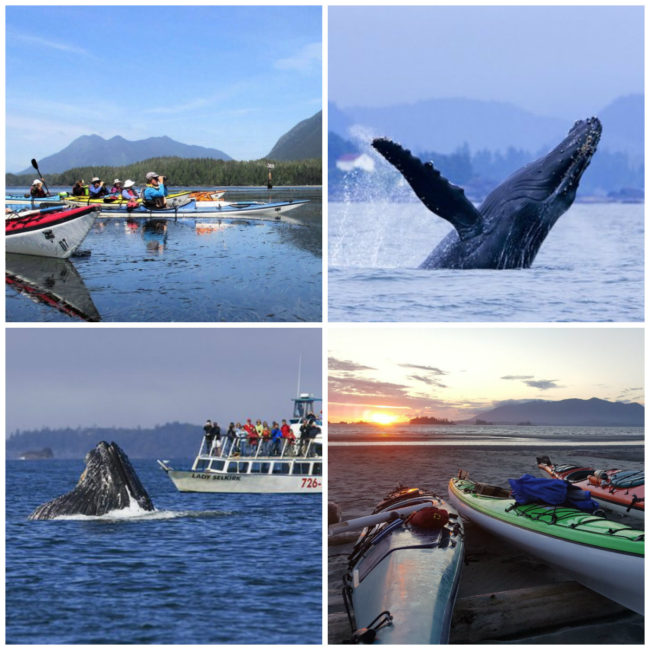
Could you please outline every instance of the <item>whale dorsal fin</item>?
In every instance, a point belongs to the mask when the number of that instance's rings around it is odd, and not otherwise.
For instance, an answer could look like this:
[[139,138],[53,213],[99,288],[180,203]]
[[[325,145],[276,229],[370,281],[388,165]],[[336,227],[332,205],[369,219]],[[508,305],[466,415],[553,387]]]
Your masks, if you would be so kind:
[[480,213],[465,196],[463,189],[450,183],[431,163],[424,163],[398,144],[384,138],[373,139],[372,146],[400,171],[415,192],[418,197],[432,212],[450,222],[456,229],[461,240],[467,239],[481,233],[483,229],[483,219]]

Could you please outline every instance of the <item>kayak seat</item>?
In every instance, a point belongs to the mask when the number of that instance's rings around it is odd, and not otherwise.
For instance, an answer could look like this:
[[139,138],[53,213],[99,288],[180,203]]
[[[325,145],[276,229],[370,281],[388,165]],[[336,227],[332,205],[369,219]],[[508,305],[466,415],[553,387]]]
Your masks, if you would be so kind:
[[500,498],[508,498],[511,496],[511,492],[508,490],[500,487],[487,484],[479,483],[475,483],[475,490],[477,495],[488,496]]
[[576,482],[581,481],[587,479],[593,470],[589,469],[577,469],[579,470],[569,473],[563,479],[572,482]]

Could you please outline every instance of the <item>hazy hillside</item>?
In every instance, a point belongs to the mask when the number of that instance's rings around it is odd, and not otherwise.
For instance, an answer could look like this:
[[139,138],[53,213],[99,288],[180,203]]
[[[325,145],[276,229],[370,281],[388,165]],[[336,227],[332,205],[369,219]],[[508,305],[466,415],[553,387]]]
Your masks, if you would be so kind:
[[[526,422],[536,425],[578,426],[644,426],[644,407],[637,403],[612,402],[595,398],[587,400],[571,399],[556,401],[535,400],[530,402],[505,404],[486,412],[476,415],[478,419],[497,424],[514,424]],[[469,422],[475,421],[474,417]]]
[[[118,135],[107,140],[97,135],[85,135],[78,138],[58,153],[38,160],[40,171],[45,174],[62,172],[75,167],[98,166],[123,166],[147,159],[158,157],[204,158],[232,160],[230,156],[222,151],[195,145],[188,145],[173,140],[167,136],[149,138],[136,141],[130,141]],[[33,173],[33,168],[29,167],[18,174]]]
[[322,158],[322,110],[312,117],[302,121],[286,133],[280,137],[266,158],[272,160],[286,161],[291,160],[300,160],[316,158]]
[[46,429],[18,432],[7,439],[6,446],[7,459],[17,459],[24,451],[49,447],[55,458],[81,458],[100,441],[116,442],[124,449],[128,456],[135,458],[187,458],[189,463],[197,453],[203,435],[202,426],[185,423],[173,422],[150,429],[104,428]]

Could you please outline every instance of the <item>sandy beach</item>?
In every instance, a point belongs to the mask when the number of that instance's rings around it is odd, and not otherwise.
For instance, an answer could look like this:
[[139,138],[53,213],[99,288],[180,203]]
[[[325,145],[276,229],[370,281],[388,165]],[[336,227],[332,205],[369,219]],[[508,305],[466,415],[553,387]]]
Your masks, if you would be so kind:
[[[644,642],[644,618],[579,586],[568,576],[469,524],[466,528],[466,564],[463,571],[449,643],[504,643],[557,644],[592,643],[639,644]],[[549,455],[554,463],[574,462],[604,469],[616,467],[639,469],[643,467],[643,447],[568,447],[520,446],[493,448],[476,446],[412,447],[348,447],[329,444],[329,501],[339,504],[344,520],[370,513],[377,503],[398,484],[429,489],[446,499],[448,480],[461,469],[468,471],[471,478],[508,488],[507,478],[519,478],[524,473],[543,476],[535,461],[536,456]],[[524,622],[501,635],[499,629],[489,632],[474,628],[459,616],[463,605],[473,597],[497,593],[518,594],[512,590],[536,588],[542,593],[546,585],[550,595],[547,599],[549,615],[557,607],[552,594],[565,588],[584,596],[585,605],[581,608],[579,622],[553,626],[552,617],[543,628],[529,629]],[[342,643],[350,638],[350,630],[341,595],[341,578],[347,568],[347,556],[353,544],[329,546],[328,572],[329,576],[329,643]],[[625,522],[641,528],[642,522],[631,519]]]

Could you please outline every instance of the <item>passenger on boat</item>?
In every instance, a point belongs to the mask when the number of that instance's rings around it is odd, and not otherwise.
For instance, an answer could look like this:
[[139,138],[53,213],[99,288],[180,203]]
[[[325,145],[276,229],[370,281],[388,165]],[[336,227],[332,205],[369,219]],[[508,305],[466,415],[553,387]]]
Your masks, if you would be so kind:
[[123,185],[121,180],[116,178],[112,187],[110,191],[111,194],[116,194],[121,195],[123,189]]
[[206,451],[208,455],[210,454],[212,445],[213,437],[214,436],[212,426],[212,421],[208,418],[203,428],[204,432],[205,441],[206,447]]
[[237,435],[235,428],[235,424],[230,421],[228,429],[225,435],[222,454],[223,456],[227,456],[233,448]]
[[238,452],[241,456],[245,455],[246,445],[247,433],[244,427],[238,422],[235,427],[237,438],[236,444]]
[[89,188],[89,195],[91,199],[96,198],[102,198],[108,194],[108,190],[103,182],[97,177],[92,177],[91,184]]
[[48,196],[48,194],[43,187],[43,179],[35,179],[32,184],[28,195],[24,195],[27,197],[28,196],[32,198],[43,198]]
[[164,182],[167,178],[159,176],[156,172],[150,171],[146,175],[147,184],[142,193],[143,203],[147,208],[158,209],[166,207],[166,197],[168,192]]
[[248,450],[250,456],[255,455],[259,441],[259,436],[256,429],[253,427],[251,431],[249,432],[247,440],[248,446]]
[[73,196],[88,196],[88,187],[84,184],[84,180],[80,178],[73,186],[71,192]]
[[282,431],[279,426],[278,422],[274,421],[272,426],[271,433],[272,440],[271,455],[275,456],[279,456],[281,454],[282,438],[283,438]]
[[219,455],[221,446],[221,429],[217,422],[213,420],[212,424],[213,444],[212,451]]
[[282,436],[287,442],[287,448],[286,450],[287,454],[295,452],[294,451],[295,436],[290,426],[285,419],[283,419],[281,428]]
[[270,450],[271,432],[267,422],[265,420],[262,425],[261,441],[261,455],[266,456],[270,455]]

